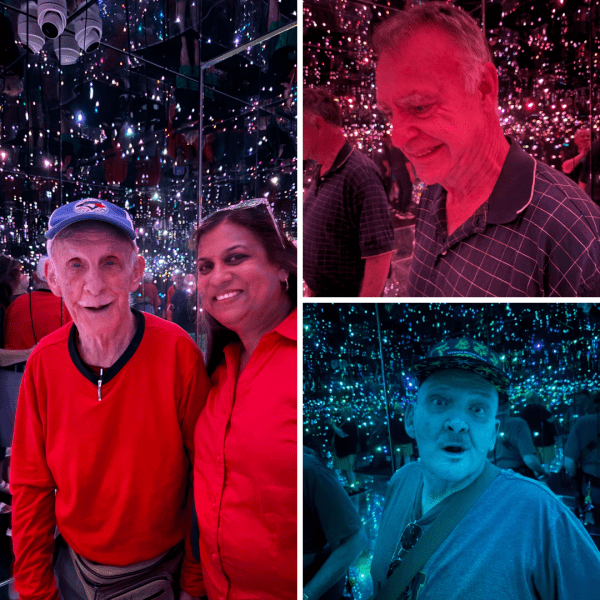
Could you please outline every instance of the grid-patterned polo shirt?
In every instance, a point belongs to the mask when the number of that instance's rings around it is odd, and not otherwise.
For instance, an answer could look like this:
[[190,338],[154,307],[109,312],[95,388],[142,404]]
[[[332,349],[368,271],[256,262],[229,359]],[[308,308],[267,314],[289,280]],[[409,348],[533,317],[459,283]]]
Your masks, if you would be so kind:
[[468,220],[448,237],[445,208],[446,191],[439,184],[426,189],[419,207],[415,236],[415,250],[409,278],[409,295],[432,297],[483,297],[600,296],[600,210],[578,186],[563,174],[527,155],[515,141],[509,139],[510,148],[499,177],[489,198]]
[[303,218],[303,277],[310,289],[318,296],[358,296],[364,275],[365,259],[391,251],[394,247],[394,237],[390,216],[386,191],[381,174],[375,163],[346,142],[338,154],[331,168],[324,175],[320,175],[318,166],[311,186],[304,197]]

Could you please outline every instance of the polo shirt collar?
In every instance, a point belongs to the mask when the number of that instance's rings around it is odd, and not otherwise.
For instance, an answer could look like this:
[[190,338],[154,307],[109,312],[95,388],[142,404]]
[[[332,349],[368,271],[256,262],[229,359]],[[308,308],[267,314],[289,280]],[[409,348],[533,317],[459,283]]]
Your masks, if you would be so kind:
[[333,173],[338,170],[343,166],[350,156],[354,150],[354,146],[347,141],[346,141],[338,153],[330,169],[326,173],[322,174],[323,177]]
[[487,224],[506,224],[512,221],[529,205],[533,198],[536,169],[536,160],[526,153],[515,140],[507,137],[510,147],[506,158],[497,181],[487,202],[488,207]]

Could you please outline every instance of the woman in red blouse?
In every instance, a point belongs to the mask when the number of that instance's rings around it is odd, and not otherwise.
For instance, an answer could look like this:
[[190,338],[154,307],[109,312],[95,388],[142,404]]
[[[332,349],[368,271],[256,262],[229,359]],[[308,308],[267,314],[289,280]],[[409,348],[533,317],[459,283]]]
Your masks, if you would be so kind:
[[276,223],[267,200],[257,199],[218,211],[202,222],[193,239],[197,252],[198,287],[209,332],[208,369],[213,384],[207,404],[198,421],[195,434],[195,500],[200,532],[200,553],[205,584],[210,600],[296,600],[297,401],[296,248]]

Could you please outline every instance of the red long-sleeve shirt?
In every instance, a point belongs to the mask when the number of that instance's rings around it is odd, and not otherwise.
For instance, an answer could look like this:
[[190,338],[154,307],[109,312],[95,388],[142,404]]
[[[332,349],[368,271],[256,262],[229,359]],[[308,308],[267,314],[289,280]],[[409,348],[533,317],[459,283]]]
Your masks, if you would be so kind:
[[[15,555],[15,585],[22,600],[58,600],[52,567],[53,535],[56,524],[65,541],[84,558],[104,564],[125,565],[153,558],[182,540],[189,533],[189,457],[193,459],[193,430],[210,385],[200,352],[188,335],[178,327],[152,315],[135,311],[139,326],[129,347],[113,367],[104,371],[100,393],[97,377],[83,364],[76,349],[76,330],[70,324],[41,340],[28,361],[20,391],[13,445],[11,484],[13,492],[13,539]],[[204,595],[200,565],[189,554],[183,559],[182,586],[193,595]]]
[[195,501],[200,527],[200,546],[205,585],[211,600],[246,600],[250,598],[265,600],[296,600],[296,593],[297,411],[297,348],[296,311],[272,331],[264,335],[238,379],[240,345],[230,345],[225,348],[225,360],[215,371],[211,379],[213,384],[206,407],[198,421],[195,434],[196,457],[194,471]]
[[66,306],[61,304],[61,299],[49,291],[38,290],[18,296],[9,306],[4,317],[4,331],[5,349],[27,349],[32,347],[44,337],[72,320]]

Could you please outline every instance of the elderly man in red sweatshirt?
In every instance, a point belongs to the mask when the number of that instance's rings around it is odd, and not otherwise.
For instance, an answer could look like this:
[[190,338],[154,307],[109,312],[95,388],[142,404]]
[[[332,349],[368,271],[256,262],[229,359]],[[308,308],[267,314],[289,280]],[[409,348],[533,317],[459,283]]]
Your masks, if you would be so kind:
[[138,254],[132,220],[126,211],[106,201],[87,199],[62,206],[51,215],[47,234],[49,259],[44,269],[51,292],[62,298],[74,321],[42,339],[28,361],[21,387],[15,427],[12,464],[14,568],[15,586],[22,600],[85,600],[120,597],[126,590],[139,589],[138,595],[125,597],[198,598],[205,594],[200,565],[191,555],[188,537],[191,515],[190,466],[193,462],[193,434],[196,420],[204,405],[210,384],[200,352],[187,334],[174,324],[129,307],[129,293],[136,290],[144,272],[144,259]]

